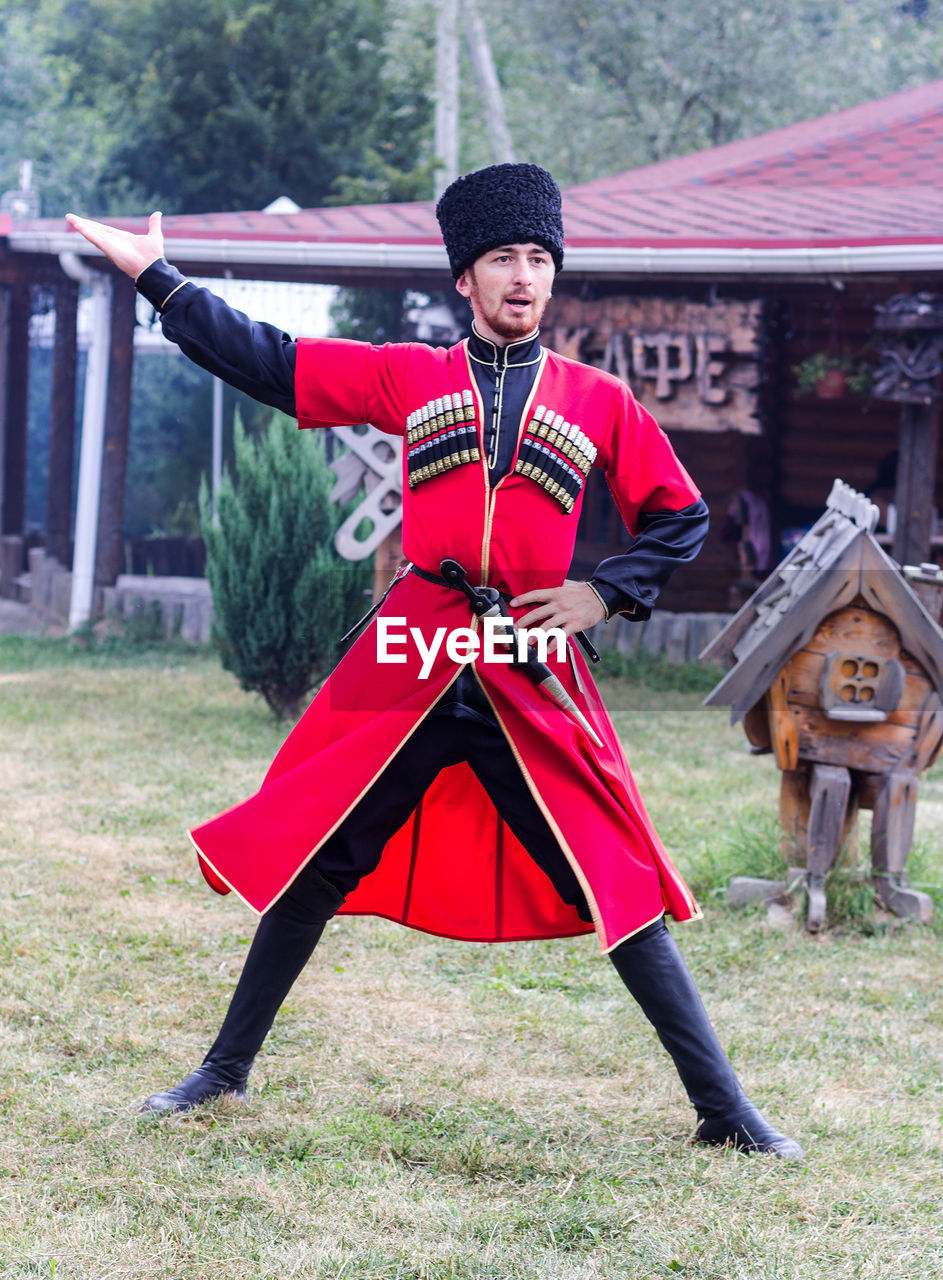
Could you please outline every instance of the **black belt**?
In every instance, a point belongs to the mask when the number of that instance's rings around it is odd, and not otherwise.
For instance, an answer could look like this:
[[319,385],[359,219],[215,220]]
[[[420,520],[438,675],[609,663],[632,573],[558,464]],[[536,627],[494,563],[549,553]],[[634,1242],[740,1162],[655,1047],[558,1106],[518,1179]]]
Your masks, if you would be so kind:
[[[454,590],[458,589],[440,574],[437,574],[419,567],[411,563],[408,571],[428,582]],[[584,631],[574,632],[574,637],[580,644],[591,661],[598,664],[601,657]],[[500,593],[505,601],[510,601],[511,597],[504,593]]]

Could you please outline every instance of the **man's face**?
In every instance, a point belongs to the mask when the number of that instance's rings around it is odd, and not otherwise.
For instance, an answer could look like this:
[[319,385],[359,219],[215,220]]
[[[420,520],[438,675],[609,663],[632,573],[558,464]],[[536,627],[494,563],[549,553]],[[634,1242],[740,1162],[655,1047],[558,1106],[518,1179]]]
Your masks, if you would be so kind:
[[501,246],[482,255],[456,280],[456,288],[471,304],[477,328],[482,335],[500,345],[525,337],[537,328],[550,297],[555,268],[551,254],[541,245],[532,243]]

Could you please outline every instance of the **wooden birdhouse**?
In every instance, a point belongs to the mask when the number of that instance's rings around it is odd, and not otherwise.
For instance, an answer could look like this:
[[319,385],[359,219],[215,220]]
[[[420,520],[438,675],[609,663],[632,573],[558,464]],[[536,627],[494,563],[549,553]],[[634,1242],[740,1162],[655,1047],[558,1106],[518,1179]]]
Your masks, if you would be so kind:
[[[704,701],[706,705],[730,705],[732,723],[742,722],[753,751],[771,751],[782,773],[780,812],[786,861],[803,865],[808,898],[807,927],[816,932],[825,921],[825,879],[842,845],[855,832],[858,808],[872,809],[871,869],[878,898],[897,914],[928,921],[933,908],[929,896],[908,886],[906,866],[912,841],[919,774],[935,761],[943,743],[943,631],[906,577],[873,537],[878,508],[836,479],[823,515],[701,655],[702,659],[730,665],[730,670]],[[932,580],[920,590],[932,609]]]

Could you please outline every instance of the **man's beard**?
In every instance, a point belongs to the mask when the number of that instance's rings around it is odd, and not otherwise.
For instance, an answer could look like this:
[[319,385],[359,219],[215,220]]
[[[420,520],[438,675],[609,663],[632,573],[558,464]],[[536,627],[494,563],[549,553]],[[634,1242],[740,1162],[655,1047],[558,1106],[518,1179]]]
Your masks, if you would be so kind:
[[508,341],[519,339],[532,333],[539,327],[545,307],[538,311],[531,308],[526,315],[510,315],[498,314],[492,317],[485,316],[484,318],[494,333]]

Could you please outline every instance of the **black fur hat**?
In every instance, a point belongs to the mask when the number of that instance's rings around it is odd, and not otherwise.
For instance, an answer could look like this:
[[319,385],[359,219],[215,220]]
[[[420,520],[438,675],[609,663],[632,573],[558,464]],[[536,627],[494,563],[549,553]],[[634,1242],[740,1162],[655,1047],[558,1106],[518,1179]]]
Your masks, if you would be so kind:
[[558,272],[563,264],[563,232],[560,190],[549,172],[537,165],[528,163],[504,163],[490,166],[459,177],[444,191],[436,206],[436,213],[448,255],[453,276],[456,280],[480,255],[501,245],[535,243],[543,245],[550,254]]

